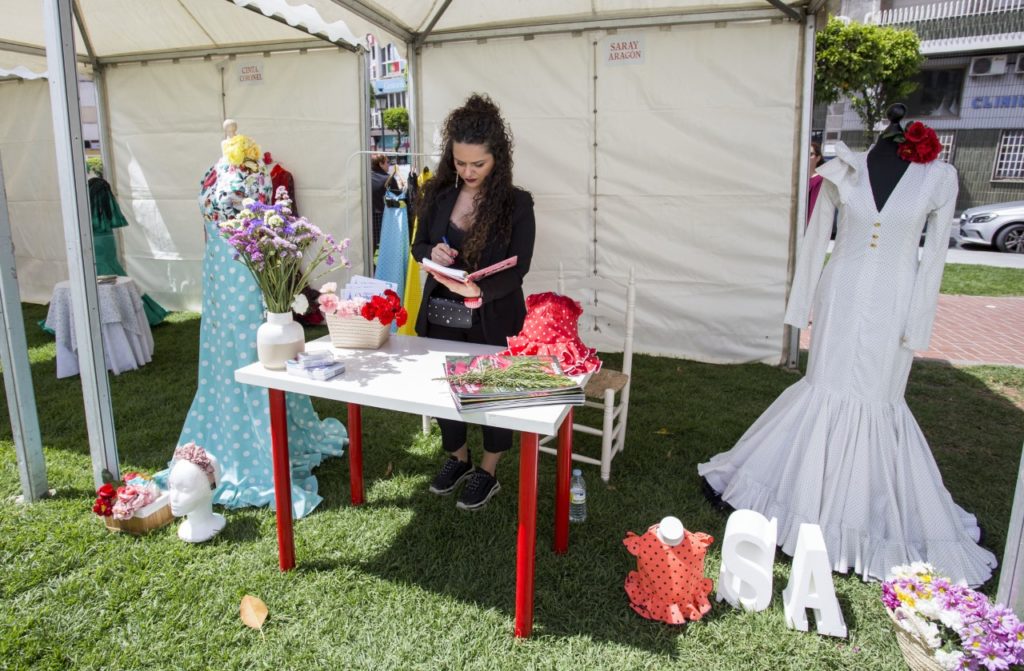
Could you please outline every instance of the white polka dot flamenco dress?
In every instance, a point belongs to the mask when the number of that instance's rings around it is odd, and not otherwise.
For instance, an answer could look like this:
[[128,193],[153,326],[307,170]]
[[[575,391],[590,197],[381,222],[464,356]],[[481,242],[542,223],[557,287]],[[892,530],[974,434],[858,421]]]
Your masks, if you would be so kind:
[[[839,142],[836,157],[817,170],[825,180],[802,243],[785,321],[795,327],[807,328],[813,304],[812,339],[806,376],[782,393],[732,448],[698,467],[698,471],[728,504],[778,518],[779,545],[792,556],[801,522],[820,524],[834,571],[852,570],[866,578],[884,579],[893,566],[916,561],[930,561],[940,573],[975,586],[986,582],[997,562],[993,554],[978,545],[979,531],[975,518],[957,505],[946,489],[925,437],[903,398],[914,352],[928,347],[958,188],[956,170],[944,162],[911,163],[880,212],[874,202],[864,153],[854,153]],[[831,257],[822,270],[835,209],[839,211],[836,241]],[[919,240],[927,221],[927,239],[918,260]]]
[[[205,176],[199,201],[207,236],[203,267],[204,283],[198,388],[177,444],[195,442],[217,458],[224,472],[213,502],[231,508],[274,505],[274,496],[268,395],[266,389],[234,382],[234,370],[257,361],[256,330],[264,320],[265,306],[257,283],[242,263],[233,259],[234,251],[219,233],[218,223],[237,214],[245,197],[271,199],[272,183],[262,162],[256,172],[233,168],[222,158]],[[320,421],[308,396],[286,393],[293,513],[298,518],[311,512],[321,500],[312,470],[327,455],[340,456],[348,442],[345,427],[335,418]]]

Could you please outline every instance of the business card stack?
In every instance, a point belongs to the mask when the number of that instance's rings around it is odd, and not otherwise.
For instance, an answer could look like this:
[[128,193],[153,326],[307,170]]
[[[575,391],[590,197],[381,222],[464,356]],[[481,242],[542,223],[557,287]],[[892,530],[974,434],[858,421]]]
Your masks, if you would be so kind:
[[343,361],[336,359],[333,353],[327,349],[315,352],[300,352],[297,357],[286,362],[286,373],[317,380],[328,380],[345,373],[345,365]]

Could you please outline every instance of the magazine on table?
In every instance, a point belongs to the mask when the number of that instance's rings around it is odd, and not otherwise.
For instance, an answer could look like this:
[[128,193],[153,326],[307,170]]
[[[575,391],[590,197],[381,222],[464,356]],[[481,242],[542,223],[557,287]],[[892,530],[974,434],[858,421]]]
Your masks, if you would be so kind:
[[509,268],[514,267],[517,263],[518,256],[512,256],[502,261],[470,273],[464,270],[449,267],[438,264],[427,258],[421,259],[421,265],[425,268],[464,283],[483,278]]
[[[549,356],[518,356],[496,355],[466,356],[448,355],[444,364],[444,370],[456,407],[461,411],[474,411],[543,405],[582,405],[584,400],[583,390],[574,379],[562,372],[557,360]],[[452,377],[478,372],[481,382],[470,382]]]

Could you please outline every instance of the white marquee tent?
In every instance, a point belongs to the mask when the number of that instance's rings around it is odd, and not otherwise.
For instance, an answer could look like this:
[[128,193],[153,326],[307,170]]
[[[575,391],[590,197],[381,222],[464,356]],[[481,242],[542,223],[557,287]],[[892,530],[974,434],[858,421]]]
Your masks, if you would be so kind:
[[[200,305],[202,232],[195,201],[200,177],[217,156],[223,118],[231,117],[295,174],[300,210],[323,227],[360,245],[365,218],[366,166],[359,154],[369,141],[364,36],[404,45],[410,61],[414,149],[429,153],[446,112],[473,91],[487,92],[500,103],[516,135],[516,182],[534,192],[538,225],[537,248],[526,291],[551,290],[561,262],[570,276],[596,275],[622,284],[632,265],[638,271],[636,350],[715,362],[779,361],[787,356],[782,318],[798,222],[803,222],[813,43],[813,6],[776,0],[583,0],[498,2],[494,0],[312,0],[303,5],[287,0],[0,0],[0,151],[16,259],[18,290],[25,301],[45,302],[54,283],[71,276],[83,387],[97,482],[104,467],[117,471],[116,443],[99,339],[85,183],[74,66],[91,72],[97,83],[106,172],[131,223],[121,240],[125,267],[146,291],[170,308],[196,308]],[[614,347],[622,335],[613,333],[587,339],[597,347]],[[5,341],[4,353],[15,351],[13,335]]]
[[[171,309],[199,309],[201,293],[200,262],[204,242],[195,202],[198,180],[216,157],[222,118],[231,117],[296,175],[299,207],[312,220],[362,247],[363,162],[353,155],[366,146],[364,61],[359,43],[371,32],[409,53],[415,134],[420,150],[429,152],[444,114],[473,91],[485,91],[501,104],[516,136],[516,181],[533,192],[537,203],[538,245],[527,291],[551,289],[560,261],[570,274],[594,274],[621,281],[632,264],[638,271],[637,350],[715,362],[780,361],[784,350],[782,318],[794,224],[798,217],[805,57],[802,4],[773,6],[766,0],[496,2],[392,0],[317,0],[301,7],[279,0],[76,0],[76,43],[82,68],[94,73],[100,94],[108,174],[130,222],[121,244],[126,269],[146,291]],[[0,0],[0,73],[14,78],[0,82],[0,142],[23,300],[42,303],[67,275],[46,80],[31,80],[46,69],[41,1]],[[637,42],[641,57],[625,64],[608,61],[613,43]],[[258,84],[239,80],[240,69],[253,65],[262,74]]]

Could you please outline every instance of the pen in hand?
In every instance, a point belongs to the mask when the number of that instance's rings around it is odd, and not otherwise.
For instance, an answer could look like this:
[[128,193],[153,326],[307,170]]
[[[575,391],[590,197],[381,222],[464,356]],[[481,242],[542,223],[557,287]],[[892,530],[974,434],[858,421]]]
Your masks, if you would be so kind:
[[449,249],[452,256],[457,256],[458,251],[451,247],[450,243],[446,236],[442,236],[442,241]]

